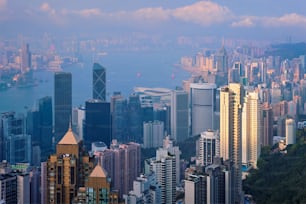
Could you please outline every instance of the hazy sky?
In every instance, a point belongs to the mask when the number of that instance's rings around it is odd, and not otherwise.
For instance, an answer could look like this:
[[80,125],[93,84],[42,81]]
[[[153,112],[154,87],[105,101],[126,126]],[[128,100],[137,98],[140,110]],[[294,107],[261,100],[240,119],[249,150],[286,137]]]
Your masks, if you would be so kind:
[[284,40],[290,36],[294,41],[306,40],[306,1],[300,0],[287,0],[283,1],[271,0],[229,0],[207,1],[177,0],[73,0],[55,0],[51,1],[35,0],[0,0],[0,20],[1,36],[14,36],[18,34],[31,35],[49,32],[60,35],[64,34],[69,35],[91,34],[95,37],[105,33],[123,35],[127,35],[132,32],[137,32],[167,36],[212,36],[230,38],[259,39],[276,40]]

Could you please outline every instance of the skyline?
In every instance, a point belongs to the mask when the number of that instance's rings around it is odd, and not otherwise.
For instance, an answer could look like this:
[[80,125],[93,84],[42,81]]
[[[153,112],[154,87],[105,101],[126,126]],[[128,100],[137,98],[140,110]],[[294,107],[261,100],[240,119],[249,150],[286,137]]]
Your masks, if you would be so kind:
[[284,41],[290,39],[294,41],[305,41],[306,27],[306,15],[303,9],[305,3],[296,0],[288,2],[283,2],[277,5],[274,1],[270,0],[266,1],[253,1],[245,3],[241,0],[233,1],[217,0],[219,1],[209,1],[179,0],[174,2],[157,0],[152,2],[137,0],[131,0],[127,5],[117,0],[109,2],[104,0],[93,0],[89,2],[75,1],[70,0],[66,1],[57,1],[47,2],[42,0],[21,2],[14,0],[0,0],[0,25],[5,31],[0,36],[2,37],[15,36],[20,34],[32,36],[41,35],[47,32],[63,37],[68,35],[94,37],[106,35],[117,36],[124,36],[133,33],[140,33],[163,38],[170,39],[182,36],[198,37],[199,36],[213,36],[220,39],[225,38],[238,38],[271,41]]

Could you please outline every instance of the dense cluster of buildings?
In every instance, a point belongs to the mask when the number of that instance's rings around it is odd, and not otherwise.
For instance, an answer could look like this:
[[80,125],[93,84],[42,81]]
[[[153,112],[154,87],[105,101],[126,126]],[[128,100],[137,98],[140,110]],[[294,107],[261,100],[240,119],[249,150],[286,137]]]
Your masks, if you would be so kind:
[[[244,194],[242,190],[242,173],[251,168],[257,168],[257,161],[260,155],[261,146],[273,146],[273,137],[277,136],[286,145],[294,144],[297,116],[304,113],[306,101],[305,56],[290,60],[282,60],[278,57],[250,58],[241,53],[228,55],[223,46],[216,54],[197,53],[195,59],[187,57],[182,58],[182,65],[195,74],[191,78],[183,82],[183,87],[174,89],[135,87],[133,93],[126,98],[119,92],[114,92],[109,102],[106,95],[106,68],[95,62],[92,71],[92,98],[84,102],[84,106],[72,107],[72,74],[67,72],[54,72],[54,104],[50,96],[39,99],[37,107],[29,110],[25,116],[12,112],[0,113],[0,161],[2,161],[0,171],[0,203],[124,203],[128,204],[145,203],[175,203],[180,200],[185,203],[243,203]],[[195,159],[186,168],[182,168],[181,152],[176,144],[185,142],[189,137],[197,137]],[[30,69],[28,44],[22,50],[22,70]],[[141,148],[156,148],[156,157],[145,158],[142,167]]]

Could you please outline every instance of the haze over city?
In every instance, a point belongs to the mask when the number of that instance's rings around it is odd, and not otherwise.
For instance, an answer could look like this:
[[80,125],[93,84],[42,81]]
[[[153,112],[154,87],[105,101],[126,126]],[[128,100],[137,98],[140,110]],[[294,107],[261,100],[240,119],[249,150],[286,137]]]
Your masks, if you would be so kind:
[[99,204],[203,204],[306,203],[305,183],[306,139],[306,3],[299,0],[286,1],[264,0],[251,1],[237,0],[151,0],[112,0],[69,0],[63,1],[27,0],[0,0],[0,203],[25,204]]
[[305,23],[306,19],[304,8],[304,2],[296,0],[290,1],[276,2],[272,0],[246,1],[241,0],[231,1],[222,0],[216,1],[193,1],[189,0],[165,1],[160,0],[152,1],[132,0],[125,2],[118,0],[113,1],[99,0],[83,1],[79,0],[55,1],[45,1],[39,0],[35,1],[1,0],[0,5],[1,18],[0,19],[0,25],[2,29],[1,36],[11,37],[21,34],[28,36],[36,36],[41,35],[46,32],[59,36],[79,36],[94,37],[112,35],[116,36],[129,35],[135,32],[139,32],[151,36],[160,37],[169,40],[181,36],[199,37],[208,36],[219,39],[223,38],[236,38],[241,39],[264,40],[278,42],[287,40],[289,36],[293,41],[300,41],[305,39],[306,29]]

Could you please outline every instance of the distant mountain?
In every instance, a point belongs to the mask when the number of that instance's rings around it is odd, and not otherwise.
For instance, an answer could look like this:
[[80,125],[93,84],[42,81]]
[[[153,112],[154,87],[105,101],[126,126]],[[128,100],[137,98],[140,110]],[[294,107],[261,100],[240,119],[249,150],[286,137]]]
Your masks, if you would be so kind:
[[279,56],[283,59],[287,59],[291,60],[291,59],[299,57],[301,55],[306,55],[306,43],[304,42],[300,42],[298,43],[288,43],[276,44],[272,45],[265,51],[265,55],[268,56]]

